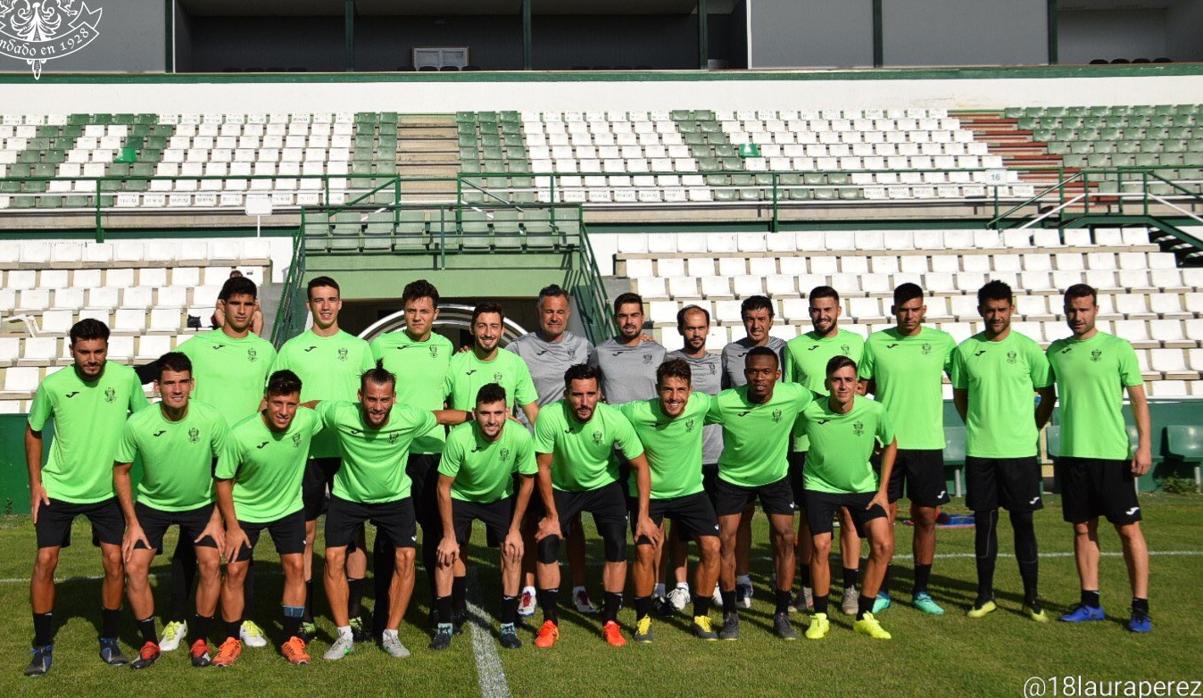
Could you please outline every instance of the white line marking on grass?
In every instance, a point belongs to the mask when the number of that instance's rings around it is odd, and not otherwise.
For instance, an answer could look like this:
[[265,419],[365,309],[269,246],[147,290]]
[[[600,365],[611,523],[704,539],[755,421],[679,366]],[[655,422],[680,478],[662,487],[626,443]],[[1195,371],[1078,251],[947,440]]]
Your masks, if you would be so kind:
[[471,635],[479,686],[482,698],[510,698],[511,695],[506,677],[496,647],[496,643],[492,636],[487,613],[473,602],[469,601],[467,607],[471,617]]
[[[1203,557],[1203,550],[1168,550],[1166,551],[1148,551],[1151,557]],[[483,629],[486,638],[492,648],[492,637],[487,614],[479,607],[469,602],[469,607]],[[943,553],[935,555],[937,559],[976,559],[975,553]],[[1070,551],[1040,552],[1040,558],[1074,558],[1074,552]],[[56,583],[60,583],[80,580],[93,581],[102,579],[101,574],[92,576],[76,576],[56,579]],[[27,576],[17,578],[0,578],[0,584],[28,584],[30,580]],[[1100,557],[1122,557],[1122,552],[1112,551],[1100,551]],[[256,575],[279,576],[283,573],[273,570],[256,571]],[[892,560],[909,560],[913,558],[912,554],[894,555]],[[150,573],[150,577],[167,577],[171,572]],[[605,566],[602,562],[591,562],[586,565],[591,568]],[[998,554],[1000,557],[1013,554],[1012,551],[1000,550]],[[758,557],[757,561],[771,561],[773,557]],[[838,558],[839,554],[833,553],[831,558]],[[492,695],[509,695],[508,689],[506,693]],[[493,653],[496,657],[496,650],[493,646]],[[500,663],[496,667],[500,672]]]

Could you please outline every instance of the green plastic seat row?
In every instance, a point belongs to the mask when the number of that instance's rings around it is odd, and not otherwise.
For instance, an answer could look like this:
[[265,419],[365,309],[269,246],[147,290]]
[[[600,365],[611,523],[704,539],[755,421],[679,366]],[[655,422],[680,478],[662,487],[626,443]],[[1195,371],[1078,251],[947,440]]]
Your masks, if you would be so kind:
[[713,110],[674,110],[670,112],[670,119],[678,122],[683,121],[712,121],[716,118]]

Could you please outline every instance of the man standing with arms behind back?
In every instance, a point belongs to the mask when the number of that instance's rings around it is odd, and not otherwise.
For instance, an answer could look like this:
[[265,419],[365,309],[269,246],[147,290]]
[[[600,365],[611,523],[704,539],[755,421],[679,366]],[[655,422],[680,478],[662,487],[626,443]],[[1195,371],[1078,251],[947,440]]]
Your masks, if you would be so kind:
[[[71,525],[77,516],[87,516],[101,547],[103,569],[100,644],[100,658],[108,665],[126,664],[117,641],[123,583],[122,544],[125,522],[113,490],[112,470],[117,447],[127,415],[149,405],[137,376],[131,368],[107,360],[109,328],[96,319],[83,319],[69,331],[72,365],[46,377],[35,393],[25,434],[25,450],[30,484],[31,512],[38,545],[30,585],[34,632],[32,659],[25,671],[26,677],[47,675],[52,661],[54,630],[55,574],[61,549],[70,544]],[[43,429],[52,418],[55,424],[55,436],[48,462],[42,467]]]
[[[1060,447],[1054,461],[1062,491],[1063,518],[1074,526],[1074,546],[1081,586],[1081,602],[1060,620],[1075,623],[1104,619],[1099,586],[1098,516],[1104,515],[1115,527],[1120,539],[1132,589],[1131,615],[1126,628],[1139,634],[1152,631],[1148,602],[1149,554],[1140,524],[1141,517],[1134,479],[1148,472],[1152,461],[1149,410],[1136,353],[1128,341],[1096,330],[1097,297],[1094,289],[1082,283],[1065,290],[1064,312],[1073,336],[1053,342],[1047,352],[1062,403]],[[1127,389],[1138,436],[1138,446],[1132,454],[1122,412],[1123,390]]]
[[[1044,507],[1040,490],[1042,477],[1037,450],[1038,433],[1050,417],[1055,399],[1048,361],[1037,342],[1012,330],[1013,293],[1007,284],[991,280],[978,291],[979,308],[986,330],[962,342],[953,353],[952,372],[955,405],[966,425],[967,447],[966,467],[967,505],[974,513],[978,584],[977,599],[967,616],[979,619],[996,610],[993,589],[993,576],[998,551],[997,534],[998,507],[1007,507],[1013,528],[1015,552],[1024,588],[1024,614],[1038,623],[1048,620],[1038,601],[1038,552],[1032,512]],[[1039,395],[1039,404],[1033,407],[1033,395]]]

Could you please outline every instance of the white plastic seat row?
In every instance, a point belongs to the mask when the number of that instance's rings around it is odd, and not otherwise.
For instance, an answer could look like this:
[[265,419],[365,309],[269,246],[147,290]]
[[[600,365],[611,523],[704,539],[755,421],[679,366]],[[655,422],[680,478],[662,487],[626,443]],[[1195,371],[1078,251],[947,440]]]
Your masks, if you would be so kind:
[[[253,186],[247,191],[198,192],[194,193],[188,191],[176,192],[123,193],[116,197],[116,208],[145,208],[149,209],[176,208],[210,209],[215,208],[241,208],[244,204],[244,197],[256,195],[269,196],[274,208],[317,206],[325,201],[325,193],[315,188],[297,191],[295,186],[289,189],[276,190],[268,186]],[[330,191],[329,204],[338,205],[346,201],[345,191]],[[338,189],[345,189],[345,180]],[[331,189],[336,189],[332,182]]]

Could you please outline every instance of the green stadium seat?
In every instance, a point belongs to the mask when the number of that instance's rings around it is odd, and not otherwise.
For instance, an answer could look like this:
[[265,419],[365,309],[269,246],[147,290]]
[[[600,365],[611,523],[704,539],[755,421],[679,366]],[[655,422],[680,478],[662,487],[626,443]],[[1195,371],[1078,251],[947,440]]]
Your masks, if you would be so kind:
[[964,473],[967,443],[966,438],[966,430],[964,426],[945,426],[946,445],[944,452],[945,469],[953,472],[954,488],[952,493],[956,496],[964,496]]
[[1200,469],[1203,462],[1203,426],[1195,425],[1168,425],[1166,429],[1166,444],[1168,453],[1180,459],[1187,464],[1193,466],[1194,476],[1197,491],[1203,484],[1203,479]]

